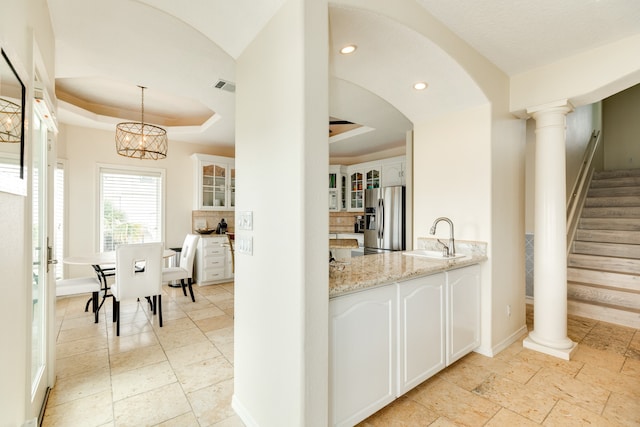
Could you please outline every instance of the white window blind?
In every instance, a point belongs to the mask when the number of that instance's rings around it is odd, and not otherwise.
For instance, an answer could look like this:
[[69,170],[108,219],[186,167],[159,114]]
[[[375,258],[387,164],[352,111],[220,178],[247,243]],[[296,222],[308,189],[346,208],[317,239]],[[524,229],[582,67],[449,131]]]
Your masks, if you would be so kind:
[[120,244],[130,243],[163,242],[163,201],[164,171],[139,168],[114,168],[101,166],[99,170],[100,190],[100,251],[112,251]]

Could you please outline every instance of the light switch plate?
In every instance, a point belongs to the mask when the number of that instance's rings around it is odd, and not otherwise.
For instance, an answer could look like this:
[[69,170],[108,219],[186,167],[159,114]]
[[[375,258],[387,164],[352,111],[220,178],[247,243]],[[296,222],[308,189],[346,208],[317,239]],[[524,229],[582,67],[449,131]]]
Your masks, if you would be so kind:
[[234,246],[236,252],[241,254],[252,255],[253,251],[253,245],[252,236],[236,236],[235,243],[235,248]]
[[238,212],[238,221],[237,228],[240,230],[252,230],[253,228],[253,212],[251,211],[240,211],[242,212]]

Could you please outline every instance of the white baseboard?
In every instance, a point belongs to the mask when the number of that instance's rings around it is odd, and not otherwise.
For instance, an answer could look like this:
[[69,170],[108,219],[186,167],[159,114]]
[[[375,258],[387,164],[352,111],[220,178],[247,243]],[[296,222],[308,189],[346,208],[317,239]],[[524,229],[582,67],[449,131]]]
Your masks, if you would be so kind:
[[529,332],[525,324],[522,327],[501,342],[490,348],[484,348],[480,347],[474,350],[475,352],[483,355],[489,357],[493,357],[523,337],[523,336]]
[[253,418],[250,413],[237,397],[238,396],[234,393],[232,397],[232,407],[245,426],[250,427],[259,427],[259,425]]

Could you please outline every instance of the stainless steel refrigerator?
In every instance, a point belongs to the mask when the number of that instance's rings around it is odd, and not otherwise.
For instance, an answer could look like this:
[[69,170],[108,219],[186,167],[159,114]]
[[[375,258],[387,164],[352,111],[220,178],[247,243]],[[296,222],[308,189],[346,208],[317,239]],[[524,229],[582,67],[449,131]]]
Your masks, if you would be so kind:
[[405,250],[406,246],[405,227],[405,186],[392,186],[381,188],[365,190],[365,200],[364,254],[364,255],[389,251]]

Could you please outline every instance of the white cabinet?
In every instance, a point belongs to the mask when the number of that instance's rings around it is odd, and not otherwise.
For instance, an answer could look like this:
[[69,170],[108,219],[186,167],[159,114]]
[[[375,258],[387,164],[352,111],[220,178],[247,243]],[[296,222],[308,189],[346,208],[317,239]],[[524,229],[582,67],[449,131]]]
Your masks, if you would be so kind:
[[398,387],[397,396],[399,397],[429,378],[445,367],[445,273],[440,273],[433,275],[419,278],[399,283],[398,287],[399,317]]
[[194,210],[233,210],[235,207],[235,162],[233,158],[207,155],[197,153],[192,155],[194,163]]
[[447,366],[453,363],[479,346],[480,342],[480,269],[479,265],[476,265],[446,272],[447,278],[447,347],[446,358]]
[[226,235],[220,236],[201,236],[198,243],[195,260],[195,281],[200,286],[228,281],[233,279],[232,262],[228,241]]
[[329,317],[330,351],[329,381],[331,393],[330,398],[330,425],[335,426],[352,426],[394,400],[396,395],[396,346],[397,298],[396,285],[392,284],[349,295],[342,296],[331,300]]
[[401,185],[406,185],[405,169],[406,167],[406,158],[403,156],[383,160],[381,176],[382,182],[382,187]]
[[347,177],[346,176],[345,167],[337,165],[331,165],[329,169],[329,211],[342,211],[346,210]]
[[349,190],[348,211],[364,211],[364,191],[367,189],[380,188],[381,184],[381,167],[379,163],[365,163],[363,164],[353,165],[347,168],[349,183]]
[[353,426],[476,348],[480,341],[480,266],[474,265],[366,290],[334,298],[329,303],[329,348],[330,426]]

